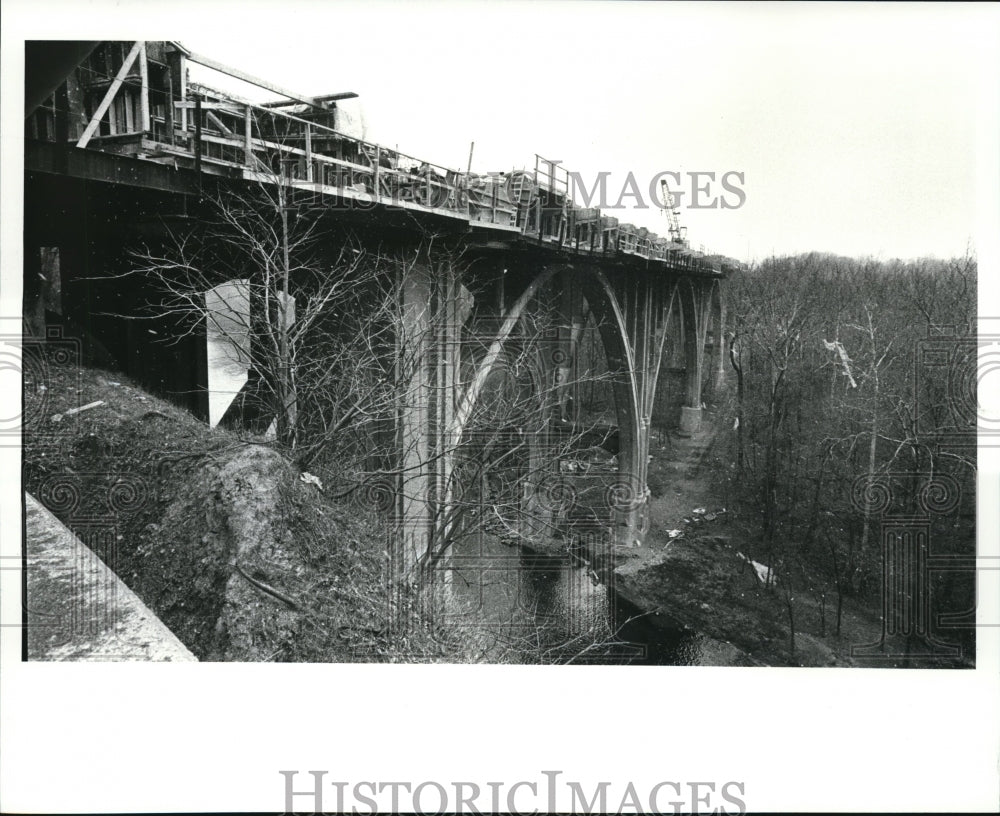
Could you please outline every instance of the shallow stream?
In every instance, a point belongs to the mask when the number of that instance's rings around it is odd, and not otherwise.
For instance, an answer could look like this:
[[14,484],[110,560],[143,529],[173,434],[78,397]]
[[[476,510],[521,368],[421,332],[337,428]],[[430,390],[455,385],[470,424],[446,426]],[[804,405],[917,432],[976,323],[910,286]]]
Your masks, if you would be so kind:
[[457,626],[493,627],[499,641],[519,644],[527,655],[535,654],[539,663],[559,663],[655,665],[719,665],[717,642],[695,632],[662,626],[616,596],[615,592],[602,582],[586,560],[569,554],[562,556],[542,555],[502,542],[496,535],[483,534],[456,544],[451,561],[451,588],[461,610],[449,622]]

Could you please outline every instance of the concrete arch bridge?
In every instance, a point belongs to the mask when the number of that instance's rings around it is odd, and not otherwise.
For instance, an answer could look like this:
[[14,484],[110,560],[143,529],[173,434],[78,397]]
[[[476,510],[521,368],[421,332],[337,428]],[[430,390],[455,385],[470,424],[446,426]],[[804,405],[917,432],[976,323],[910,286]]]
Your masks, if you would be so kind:
[[[648,525],[646,484],[650,434],[667,389],[682,432],[692,432],[700,422],[704,389],[722,378],[723,303],[720,288],[737,262],[695,251],[677,234],[664,238],[573,202],[565,170],[536,156],[533,169],[480,175],[439,166],[348,134],[340,102],[352,93],[306,96],[185,49],[179,42],[29,43],[26,51],[24,295],[26,323],[37,336],[76,336],[87,357],[109,363],[209,419],[209,378],[205,327],[186,331],[166,350],[130,314],[151,284],[100,277],[127,266],[129,248],[157,222],[197,223],[207,196],[220,190],[278,189],[288,210],[313,212],[326,245],[336,248],[348,239],[413,256],[432,234],[459,262],[446,264],[427,253],[394,283],[400,314],[399,336],[419,338],[419,352],[397,365],[409,367],[394,426],[398,468],[389,480],[367,486],[397,526],[394,572],[405,576],[441,557],[464,523],[456,509],[484,502],[486,492],[507,489],[521,522],[510,526],[525,537],[549,535],[576,502],[573,478],[589,464],[579,450],[602,448],[601,518],[615,546],[641,546]],[[191,79],[191,63],[278,95],[278,101],[257,103]],[[497,524],[511,524],[512,514],[500,510]]]

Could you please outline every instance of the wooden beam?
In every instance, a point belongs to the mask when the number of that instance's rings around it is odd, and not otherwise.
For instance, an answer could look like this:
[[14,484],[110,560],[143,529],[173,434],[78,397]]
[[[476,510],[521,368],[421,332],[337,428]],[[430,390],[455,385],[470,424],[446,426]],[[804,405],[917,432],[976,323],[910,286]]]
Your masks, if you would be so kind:
[[252,149],[252,120],[251,107],[246,105],[244,115],[244,144],[245,162],[247,166],[253,166],[253,159],[254,155]]
[[[216,99],[228,100],[227,102],[203,103],[212,104],[248,106],[254,110],[258,110],[272,116],[276,116],[303,124],[310,124],[315,130],[341,138],[346,138],[355,143],[375,146],[373,144],[347,136],[333,128],[293,115],[279,109],[267,108],[263,105],[229,92],[224,92],[201,83],[192,83],[192,87],[205,98],[212,97]],[[416,158],[401,153],[398,155],[410,158]],[[182,107],[182,112],[186,110]],[[328,109],[323,109],[328,113]]]
[[140,62],[141,90],[141,128],[145,133],[150,130],[149,80],[147,55],[146,51],[145,42],[141,42],[139,58]]
[[226,125],[209,109],[206,113],[206,118],[210,121],[226,135],[233,136],[234,132]]
[[311,134],[311,126],[306,124],[305,131],[305,152],[306,174],[306,180],[312,183],[313,179],[312,147]]
[[[235,103],[214,102],[202,101],[200,107],[203,110],[219,110],[235,114],[241,114],[243,109]],[[178,101],[173,103],[175,108],[182,109],[194,109],[197,104],[195,101]]]
[[327,110],[322,105],[318,103],[311,97],[305,96],[289,90],[268,81],[223,64],[205,56],[192,52],[187,55],[187,59],[209,68],[220,72],[248,83],[288,98],[297,102],[322,110]]
[[200,179],[202,152],[202,126],[201,105],[202,101],[200,96],[196,96],[195,100],[196,104],[195,111],[195,143],[194,148],[195,166],[195,170],[199,175],[199,187],[201,183]]
[[117,73],[115,78],[76,145],[79,148],[85,148],[99,127],[102,118],[114,100],[126,76],[134,63],[144,44],[142,41],[137,41],[134,45]]
[[322,103],[350,99],[358,98],[358,94],[355,92],[340,92],[314,97],[315,101]]
[[[187,94],[188,90],[187,81],[186,50],[178,54],[178,63],[180,78],[179,98],[182,103],[187,101]],[[188,128],[188,115],[187,108],[181,106],[181,129],[185,134],[185,139]]]
[[[314,97],[312,98],[314,102],[323,104],[325,108],[326,103],[349,99],[359,98],[357,92],[340,92]],[[263,103],[262,107],[271,108],[278,108],[297,103],[288,99],[280,101]]]

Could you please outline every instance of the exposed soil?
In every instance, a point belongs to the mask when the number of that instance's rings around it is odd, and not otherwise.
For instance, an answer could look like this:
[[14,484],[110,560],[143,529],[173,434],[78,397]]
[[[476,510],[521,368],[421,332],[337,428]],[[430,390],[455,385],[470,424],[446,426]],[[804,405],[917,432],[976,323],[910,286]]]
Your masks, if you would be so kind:
[[404,591],[388,599],[384,582],[386,535],[379,523],[359,508],[331,500],[276,451],[261,441],[210,428],[183,410],[147,394],[115,373],[60,365],[52,360],[33,366],[25,381],[27,428],[24,445],[24,486],[96,551],[197,657],[209,661],[319,661],[416,660],[457,662],[478,657],[478,649],[431,629],[408,611],[413,599]]

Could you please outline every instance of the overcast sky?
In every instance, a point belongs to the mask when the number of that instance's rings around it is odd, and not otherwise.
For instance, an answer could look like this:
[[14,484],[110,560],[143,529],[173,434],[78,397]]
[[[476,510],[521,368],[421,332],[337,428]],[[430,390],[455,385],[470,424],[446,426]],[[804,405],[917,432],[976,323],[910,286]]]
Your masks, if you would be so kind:
[[[652,3],[434,3],[300,4],[303,13],[287,18],[265,4],[259,18],[273,21],[235,38],[212,28],[184,35],[184,45],[308,94],[355,90],[362,98],[351,106],[363,119],[368,138],[440,164],[464,169],[474,140],[473,171],[533,167],[535,153],[562,161],[590,184],[607,170],[608,204],[616,204],[632,172],[645,201],[651,179],[661,170],[681,173],[682,205],[691,204],[692,171],[716,173],[700,203],[740,200],[719,186],[723,173],[736,171],[729,184],[745,192],[745,204],[735,209],[682,207],[681,219],[694,243],[741,258],[813,250],[882,257],[961,254],[976,235],[977,165],[984,144],[995,153],[998,71],[996,9],[943,6],[871,6],[671,5]],[[665,220],[658,208],[637,209],[634,195],[624,197],[627,210],[609,212],[665,234]],[[983,166],[979,181],[996,190],[998,180]]]
[[[727,172],[746,200],[738,209],[682,207],[681,219],[693,244],[744,259],[811,250],[883,257],[953,256],[996,228],[1000,10],[996,6],[945,4],[678,4],[613,2],[336,2],[221,0],[123,5],[89,0],[86,14],[60,13],[61,0],[47,0],[45,16],[34,3],[10,3],[21,12],[5,36],[179,40],[193,50],[307,94],[355,90],[361,99],[347,104],[371,139],[436,163],[464,170],[474,140],[473,171],[533,167],[535,153],[561,160],[590,186],[606,171],[608,204],[616,204],[632,173],[645,200],[652,177],[663,170],[681,173],[682,204],[691,205],[692,172],[716,173],[703,201],[740,202],[719,184]],[[637,208],[633,195],[609,213],[665,234],[667,221],[657,207]],[[206,83],[224,85],[224,80],[193,67]],[[266,92],[233,86],[252,98],[268,99]]]

